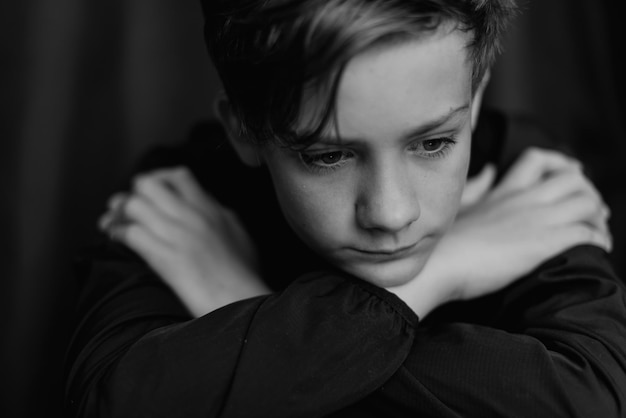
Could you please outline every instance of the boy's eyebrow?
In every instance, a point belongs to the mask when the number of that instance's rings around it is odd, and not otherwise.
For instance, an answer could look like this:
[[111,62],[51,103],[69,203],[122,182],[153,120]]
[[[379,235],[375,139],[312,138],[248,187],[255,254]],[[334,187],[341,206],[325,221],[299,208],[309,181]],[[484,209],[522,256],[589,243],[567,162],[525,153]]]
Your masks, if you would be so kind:
[[410,130],[402,136],[406,138],[411,138],[420,136],[430,132],[440,127],[461,114],[466,113],[470,108],[469,104],[465,104],[463,105],[452,109],[446,114],[441,116],[436,119],[427,122],[423,124],[416,128]]
[[[449,112],[433,120],[427,122],[415,128],[412,128],[401,136],[408,139],[421,136],[430,132],[440,127],[461,114],[466,113],[470,108],[470,104],[465,104],[456,108],[452,108]],[[331,145],[334,144],[343,144],[351,142],[358,142],[358,138],[340,137],[342,138],[322,136],[316,143],[323,143]]]

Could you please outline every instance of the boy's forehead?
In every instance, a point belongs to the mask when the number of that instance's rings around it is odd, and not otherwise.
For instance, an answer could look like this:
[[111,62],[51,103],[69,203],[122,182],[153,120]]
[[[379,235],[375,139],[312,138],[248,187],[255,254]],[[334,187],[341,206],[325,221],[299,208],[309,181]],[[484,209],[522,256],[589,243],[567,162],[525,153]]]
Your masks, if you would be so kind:
[[[373,106],[381,108],[380,118],[385,120],[385,106],[392,112],[398,112],[397,106],[409,106],[414,108],[416,113],[422,114],[428,119],[428,113],[432,113],[432,119],[436,119],[451,109],[461,107],[468,103],[471,97],[472,66],[468,51],[469,34],[449,26],[444,26],[429,36],[377,45],[353,57],[346,65],[339,82],[335,105],[336,115],[339,119],[354,112],[361,112]],[[300,119],[299,128],[307,129],[320,112],[324,111],[325,102],[314,91],[305,94]],[[331,137],[336,136],[335,127],[331,125],[324,134]]]
[[460,76],[465,76],[473,69],[468,46],[472,35],[468,32],[460,30],[453,22],[447,21],[447,23],[442,23],[436,30],[413,37],[399,39],[377,44],[352,57],[346,64],[340,84],[340,90],[347,91],[352,83],[361,83],[366,86],[369,79],[386,76],[392,71],[399,79],[406,71],[414,73],[416,77],[429,73],[435,75],[441,71],[442,67],[455,66]]

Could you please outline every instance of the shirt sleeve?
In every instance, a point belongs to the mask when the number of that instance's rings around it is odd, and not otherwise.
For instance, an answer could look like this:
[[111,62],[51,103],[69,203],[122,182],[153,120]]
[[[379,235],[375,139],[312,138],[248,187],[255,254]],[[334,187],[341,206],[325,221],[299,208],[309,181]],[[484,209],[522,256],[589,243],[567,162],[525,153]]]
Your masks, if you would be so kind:
[[543,265],[528,277],[490,298],[467,305],[464,309],[471,316],[471,310],[488,307],[489,324],[468,323],[460,319],[453,321],[424,320],[420,324],[410,353],[400,369],[377,391],[361,402],[342,412],[337,416],[367,416],[500,417],[626,417],[626,301],[623,283],[614,274],[603,250],[592,246],[578,246]]
[[300,278],[281,292],[234,303],[197,319],[190,318],[172,292],[141,263],[129,257],[120,257],[109,253],[82,263],[79,272],[84,281],[78,305],[76,330],[68,350],[66,389],[69,416],[108,417],[136,416],[149,417],[195,416],[300,417],[321,416],[345,407],[373,392],[393,375],[404,361],[412,345],[417,316],[393,294],[348,276],[337,273],[312,273]]

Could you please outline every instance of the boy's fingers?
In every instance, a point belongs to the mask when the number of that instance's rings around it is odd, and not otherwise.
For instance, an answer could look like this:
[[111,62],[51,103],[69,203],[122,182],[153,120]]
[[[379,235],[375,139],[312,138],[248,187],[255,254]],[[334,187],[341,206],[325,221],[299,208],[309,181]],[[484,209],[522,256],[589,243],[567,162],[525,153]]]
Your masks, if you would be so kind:
[[133,188],[135,193],[151,203],[154,208],[171,219],[186,225],[194,221],[196,215],[176,189],[171,187],[166,180],[168,176],[169,171],[164,170],[162,171],[140,175],[135,178]]
[[607,248],[605,248],[608,252],[612,251],[613,238],[610,229],[608,222],[608,216],[606,207],[607,206],[603,205],[598,211],[595,216],[590,217],[590,218],[587,222],[589,225],[601,234],[603,234],[607,243]]
[[560,237],[561,241],[560,245],[566,249],[578,245],[595,245],[603,249],[609,253],[612,249],[612,237],[606,231],[602,231],[588,224],[582,223],[578,223],[576,224],[563,227],[560,234],[555,234],[556,237]]
[[168,242],[177,236],[177,232],[181,227],[173,220],[166,215],[154,205],[152,201],[147,200],[144,196],[138,195],[131,195],[125,202],[123,206],[123,212],[125,216],[131,223],[143,225],[157,237],[162,240]]
[[111,225],[115,219],[115,214],[112,212],[107,212],[101,216],[98,220],[98,227],[101,231],[105,232]]
[[574,195],[585,195],[588,199],[593,201],[602,202],[600,194],[579,169],[573,170],[565,170],[555,174],[541,181],[535,186],[533,186],[524,191],[525,196],[529,201],[541,204],[547,204],[560,201]]
[[126,193],[114,193],[109,199],[107,203],[108,208],[113,211],[117,210],[120,206],[125,200],[128,196],[128,194]]
[[152,265],[158,265],[165,260],[171,252],[170,248],[150,231],[141,225],[134,223],[126,223],[128,224],[114,226],[109,229],[109,236],[114,240],[123,243],[136,252]]
[[597,223],[598,220],[602,220],[606,224],[606,207],[602,201],[590,197],[582,193],[578,193],[560,201],[555,203],[549,203],[540,210],[537,215],[549,225],[567,224],[580,222]]
[[467,180],[461,199],[461,209],[469,207],[475,204],[483,198],[492,187],[496,176],[496,170],[494,164],[487,164],[477,176]]
[[509,170],[500,183],[497,188],[497,194],[504,194],[519,191],[535,184],[546,176],[559,171],[579,167],[580,163],[562,153],[555,151],[545,150],[533,147],[524,152]]
[[224,207],[201,187],[190,171],[185,166],[160,170],[140,176],[136,181],[136,190],[155,202],[164,213],[180,222],[185,223],[193,227],[200,227],[203,221],[202,217],[212,219],[220,219]]
[[200,185],[189,169],[185,167],[180,167],[167,172],[164,180],[172,187],[188,202],[199,211],[208,215],[214,214],[215,212],[220,211],[223,207],[220,202],[216,200],[213,196],[205,191]]
[[173,220],[164,214],[148,200],[144,195],[119,193],[112,196],[109,200],[109,211],[102,215],[98,221],[98,225],[100,229],[112,236],[112,231],[117,231],[113,235],[117,234],[121,231],[125,231],[124,227],[131,225],[140,225],[149,230],[152,234],[165,242],[175,238],[181,227],[176,224]]
[[98,221],[98,227],[103,231],[105,231],[114,225],[127,223],[128,220],[124,211],[124,205],[129,196],[127,193],[116,193],[110,197],[107,203],[108,211],[101,216]]

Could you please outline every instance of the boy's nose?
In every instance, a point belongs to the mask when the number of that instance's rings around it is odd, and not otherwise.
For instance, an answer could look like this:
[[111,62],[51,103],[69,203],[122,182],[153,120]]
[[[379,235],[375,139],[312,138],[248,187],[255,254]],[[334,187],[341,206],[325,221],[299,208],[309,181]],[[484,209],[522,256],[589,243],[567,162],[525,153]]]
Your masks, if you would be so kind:
[[418,219],[420,215],[420,207],[415,184],[407,171],[401,165],[390,165],[381,169],[377,170],[365,180],[362,189],[356,204],[356,213],[357,221],[360,227],[368,230],[389,233],[396,233],[406,228]]

